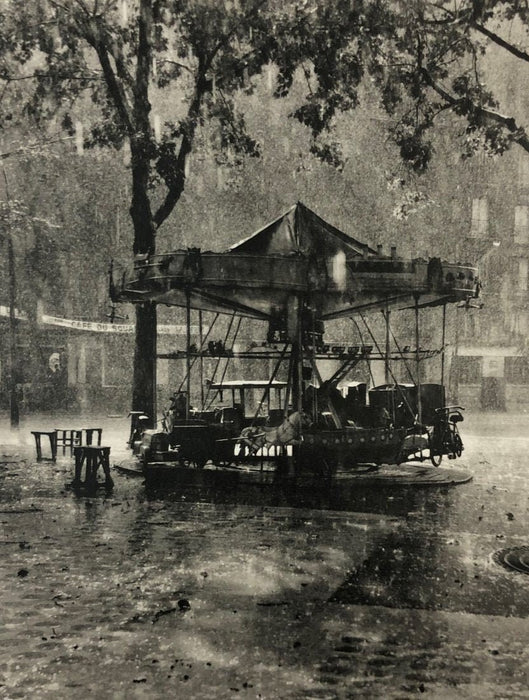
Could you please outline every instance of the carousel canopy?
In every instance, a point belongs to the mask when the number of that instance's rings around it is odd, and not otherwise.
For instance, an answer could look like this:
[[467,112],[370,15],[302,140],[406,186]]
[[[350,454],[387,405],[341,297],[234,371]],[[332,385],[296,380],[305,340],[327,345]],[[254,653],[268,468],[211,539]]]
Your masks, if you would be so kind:
[[131,270],[125,274],[119,284],[113,284],[114,300],[138,302],[152,301],[210,311],[233,313],[255,318],[270,319],[282,314],[289,316],[301,306],[310,308],[318,320],[328,320],[375,308],[402,306],[419,303],[422,307],[465,300],[477,294],[478,285],[476,268],[442,261],[438,258],[406,260],[394,256],[385,256],[327,223],[304,205],[298,203],[277,219],[223,252],[209,252],[194,248],[158,255],[137,257]]
[[271,255],[298,255],[311,258],[315,255],[320,255],[324,257],[332,256],[339,252],[343,252],[347,256],[376,255],[376,250],[344,233],[322,219],[300,202],[299,202],[278,218],[228,249],[229,253],[266,256]]

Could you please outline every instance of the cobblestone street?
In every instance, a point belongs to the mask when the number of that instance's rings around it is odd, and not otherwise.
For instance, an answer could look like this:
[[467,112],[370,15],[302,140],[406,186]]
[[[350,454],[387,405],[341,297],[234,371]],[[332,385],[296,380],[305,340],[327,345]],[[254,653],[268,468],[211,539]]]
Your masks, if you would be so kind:
[[[1,612],[0,696],[7,698],[345,698],[406,698],[421,694],[434,698],[528,698],[529,642],[529,577],[497,565],[492,555],[501,548],[529,544],[527,479],[527,417],[471,416],[462,429],[466,450],[456,465],[472,472],[472,482],[454,487],[348,487],[345,478],[315,491],[239,483],[235,475],[222,489],[184,487],[156,493],[147,491],[142,479],[113,470],[114,490],[91,496],[75,493],[67,486],[73,477],[72,459],[61,456],[57,463],[35,463],[27,435],[33,424],[21,427],[25,446],[3,448],[0,469],[2,571],[0,577]],[[105,421],[103,436],[112,447],[113,463],[125,454],[126,420]]]

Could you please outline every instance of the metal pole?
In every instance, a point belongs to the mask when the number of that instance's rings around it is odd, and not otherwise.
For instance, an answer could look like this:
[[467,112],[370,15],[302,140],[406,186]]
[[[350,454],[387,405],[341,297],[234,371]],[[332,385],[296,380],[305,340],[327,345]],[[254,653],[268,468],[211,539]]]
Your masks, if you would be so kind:
[[298,323],[297,336],[298,354],[297,375],[298,373],[297,382],[297,401],[296,410],[301,413],[303,406],[303,339],[302,316],[302,305],[300,302],[298,310]]
[[291,347],[291,351],[289,359],[289,364],[287,381],[287,385],[284,399],[284,403],[283,412],[284,418],[288,418],[288,409],[291,391],[293,380],[293,368],[295,360],[294,343],[292,343]]
[[459,368],[458,363],[459,341],[459,327],[460,319],[459,308],[456,304],[455,309],[455,327],[454,350],[451,358],[450,371],[450,393],[449,402],[458,403],[459,387]]
[[441,362],[441,383],[444,391],[445,364],[445,348],[446,326],[446,304],[443,304],[442,325],[442,339]]
[[203,372],[204,363],[203,360],[203,327],[202,310],[199,310],[199,337],[200,359],[200,385],[201,403],[201,407],[204,411],[204,395]]
[[[8,252],[9,297],[9,334],[10,338],[9,342],[10,382],[10,424],[12,429],[18,429],[19,425],[19,409],[17,388],[18,370],[17,339],[17,335],[16,316],[15,312],[16,306],[16,287],[15,264],[14,249],[11,229],[6,230],[6,237]],[[10,206],[10,199],[9,188],[6,170],[2,167],[5,184],[6,198],[9,209]]]
[[390,312],[388,307],[388,303],[386,300],[386,308],[383,314],[385,319],[386,327],[385,359],[385,383],[388,384],[390,383],[390,374],[389,370],[390,352]]
[[190,297],[190,290],[186,288],[186,374],[187,372],[186,381],[186,391],[187,395],[186,408],[186,420],[189,419],[190,400],[191,382],[191,360],[190,356],[191,336],[191,320]]
[[15,267],[14,250],[12,236],[9,230],[7,236],[9,275],[9,318],[10,340],[10,424],[12,429],[18,429],[19,425],[19,411],[17,387],[18,371],[17,344],[17,333],[15,309],[16,299],[16,288]]
[[418,423],[422,424],[422,410],[421,389],[420,366],[420,353],[419,342],[420,338],[419,317],[419,313],[418,296],[415,296],[415,331],[416,353],[416,375],[417,397],[418,419]]

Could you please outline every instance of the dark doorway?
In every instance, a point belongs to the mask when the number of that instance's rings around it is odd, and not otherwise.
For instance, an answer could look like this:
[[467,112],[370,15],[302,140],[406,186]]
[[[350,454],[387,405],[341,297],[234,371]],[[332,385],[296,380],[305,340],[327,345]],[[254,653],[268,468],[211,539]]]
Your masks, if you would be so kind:
[[496,377],[482,377],[481,396],[481,407],[483,410],[496,411],[506,411],[505,394],[505,383],[504,378]]

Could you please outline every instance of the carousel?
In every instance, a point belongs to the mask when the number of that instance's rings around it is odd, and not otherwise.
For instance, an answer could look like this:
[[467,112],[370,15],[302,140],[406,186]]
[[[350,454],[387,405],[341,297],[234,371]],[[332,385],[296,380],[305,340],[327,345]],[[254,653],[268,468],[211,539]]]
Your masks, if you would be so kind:
[[[167,467],[203,468],[207,463],[222,468],[243,464],[328,474],[366,464],[397,464],[411,460],[429,460],[437,466],[445,455],[454,460],[464,448],[456,426],[462,419],[461,407],[447,406],[445,393],[446,307],[451,304],[470,305],[480,292],[476,268],[439,259],[401,259],[393,247],[387,256],[330,225],[300,202],[279,217],[222,253],[193,248],[148,256],[136,256],[133,268],[111,283],[113,302],[154,303],[181,307],[186,314],[186,346],[157,356],[183,362],[184,378],[164,413],[159,429],[143,429],[148,417],[135,412],[129,444],[146,470]],[[437,307],[441,316],[439,347],[426,349],[421,346],[420,314]],[[263,332],[247,347],[238,342],[245,319],[251,319]],[[393,332],[396,314],[403,312],[415,320],[407,326],[407,342],[399,343]],[[438,381],[422,381],[422,363],[435,356],[441,369]],[[328,340],[325,330],[333,323],[339,327],[341,341]],[[213,341],[213,328],[225,318],[223,339]],[[382,362],[384,381],[377,384],[371,367]],[[216,364],[210,377],[204,375],[204,365]],[[360,367],[366,368],[367,379],[357,378]],[[244,360],[252,360],[249,374],[244,373]],[[372,329],[383,320],[383,334]],[[191,330],[198,325],[198,335]]]

